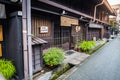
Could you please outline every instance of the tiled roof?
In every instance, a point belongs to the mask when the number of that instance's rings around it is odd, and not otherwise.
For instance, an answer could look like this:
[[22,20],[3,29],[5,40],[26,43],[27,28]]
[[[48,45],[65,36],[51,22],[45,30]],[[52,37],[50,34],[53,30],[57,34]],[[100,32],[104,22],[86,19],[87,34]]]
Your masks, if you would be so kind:
[[41,44],[46,44],[48,42],[38,37],[33,37],[32,40],[32,45]]

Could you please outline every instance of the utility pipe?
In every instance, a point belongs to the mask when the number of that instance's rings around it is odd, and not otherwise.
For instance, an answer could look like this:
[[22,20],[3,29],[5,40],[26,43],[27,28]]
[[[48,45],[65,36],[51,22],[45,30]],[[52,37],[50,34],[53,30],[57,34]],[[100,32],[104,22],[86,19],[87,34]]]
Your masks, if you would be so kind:
[[28,80],[28,76],[29,78],[29,80],[33,80],[33,76],[32,63],[32,52],[31,37],[31,0],[23,0],[22,5],[22,10],[23,16],[22,16],[23,30],[23,46],[24,60],[24,80]]
[[[23,49],[24,63],[24,80],[28,80],[28,49],[27,44],[28,46],[27,41],[27,22],[26,21],[27,19],[26,14],[27,16],[26,5],[27,4],[26,0],[23,0],[22,3],[22,25],[23,39]],[[20,65],[21,65],[21,64],[20,63]]]
[[27,16],[26,14],[27,20],[27,32],[28,46],[28,51],[29,55],[28,53],[29,66],[29,80],[33,80],[33,73],[32,66],[33,68],[32,63],[32,42],[31,29],[31,0],[26,0],[27,4],[26,8],[27,10],[26,9],[27,13]]
[[103,4],[104,2],[104,0],[102,0],[102,2],[96,5],[95,4],[94,13],[94,18],[93,22],[95,22],[96,18],[96,11],[97,7]]

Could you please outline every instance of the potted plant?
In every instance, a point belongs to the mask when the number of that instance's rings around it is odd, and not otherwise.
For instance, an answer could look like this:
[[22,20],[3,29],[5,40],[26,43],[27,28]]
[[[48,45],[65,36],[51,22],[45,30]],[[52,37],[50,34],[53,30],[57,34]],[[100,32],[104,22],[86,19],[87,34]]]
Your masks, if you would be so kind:
[[79,44],[79,49],[80,47],[81,51],[85,52],[91,50],[95,45],[96,47],[96,42],[94,41],[83,41],[83,42]]
[[4,77],[8,80],[12,78],[16,71],[15,67],[12,62],[4,59],[0,59],[0,72],[3,76]]
[[63,50],[59,48],[54,47],[52,48],[51,48],[46,52],[43,54],[43,58],[46,65],[50,67],[53,67],[61,63],[64,59],[64,51]]
[[76,44],[74,48],[75,51],[79,52],[80,50],[79,46]]

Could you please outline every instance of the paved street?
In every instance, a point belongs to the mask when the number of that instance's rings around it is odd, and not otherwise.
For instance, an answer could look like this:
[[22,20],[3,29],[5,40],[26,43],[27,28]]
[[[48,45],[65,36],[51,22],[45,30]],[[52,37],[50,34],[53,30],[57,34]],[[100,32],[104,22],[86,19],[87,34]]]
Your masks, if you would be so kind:
[[83,63],[79,65],[79,67],[77,71],[75,72],[70,76],[69,76],[67,80],[120,80],[120,36],[115,39],[106,44],[106,45],[96,52]]

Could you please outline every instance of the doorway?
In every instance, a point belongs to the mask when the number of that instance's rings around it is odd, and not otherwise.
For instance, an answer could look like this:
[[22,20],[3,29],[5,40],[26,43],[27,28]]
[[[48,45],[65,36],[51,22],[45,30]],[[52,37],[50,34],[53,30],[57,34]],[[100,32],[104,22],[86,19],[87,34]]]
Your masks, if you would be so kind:
[[54,44],[59,47],[60,47],[65,50],[69,50],[70,49],[70,45],[71,31],[71,27],[67,27],[61,26],[56,28],[55,27],[54,34]]

